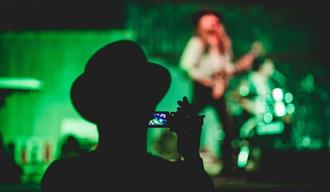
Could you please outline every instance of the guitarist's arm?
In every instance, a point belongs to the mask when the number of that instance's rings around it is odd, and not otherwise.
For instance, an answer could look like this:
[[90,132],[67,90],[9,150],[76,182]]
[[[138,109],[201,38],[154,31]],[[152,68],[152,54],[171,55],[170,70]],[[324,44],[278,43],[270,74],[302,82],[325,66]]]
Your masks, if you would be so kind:
[[263,53],[263,51],[262,44],[259,42],[254,42],[250,51],[241,57],[228,72],[228,75],[231,76],[238,74],[245,71],[249,70],[252,66],[254,59]]
[[248,70],[252,65],[253,61],[256,57],[256,56],[251,50],[250,52],[246,54],[242,57],[234,64],[228,62],[226,65],[225,70],[224,72],[217,74],[216,72],[213,78],[213,82],[212,86],[213,90],[212,94],[213,98],[218,99],[223,96],[226,88],[227,88],[229,79],[233,76],[241,72]]
[[251,68],[253,62],[256,57],[256,55],[254,54],[248,53],[244,55],[235,63],[234,68],[234,70],[232,70],[232,74],[230,75],[235,75],[240,73],[246,71]]

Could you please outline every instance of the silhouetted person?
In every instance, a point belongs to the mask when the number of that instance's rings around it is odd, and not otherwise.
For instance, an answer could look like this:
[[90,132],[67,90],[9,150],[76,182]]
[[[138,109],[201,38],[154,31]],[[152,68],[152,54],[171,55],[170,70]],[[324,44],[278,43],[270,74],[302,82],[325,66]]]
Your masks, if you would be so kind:
[[20,179],[22,172],[22,170],[20,166],[16,163],[14,159],[14,155],[13,151],[7,151],[4,144],[3,139],[1,133],[0,135],[0,184],[16,183],[14,184],[20,183]]
[[97,125],[99,133],[99,144],[95,151],[79,156],[56,161],[49,166],[42,180],[42,192],[57,191],[139,191],[143,192],[154,191],[214,191],[214,186],[211,179],[205,171],[199,153],[199,143],[201,128],[203,121],[202,117],[198,116],[192,109],[186,98],[178,102],[179,106],[172,124],[172,128],[178,135],[178,150],[184,160],[176,162],[171,162],[147,153],[146,148],[146,137],[147,125],[152,116],[156,105],[166,93],[170,83],[170,76],[168,71],[160,65],[149,63],[142,49],[136,43],[126,40],[122,40],[107,45],[95,53],[87,63],[84,73],[77,78],[72,87],[71,98],[76,109],[83,117]]

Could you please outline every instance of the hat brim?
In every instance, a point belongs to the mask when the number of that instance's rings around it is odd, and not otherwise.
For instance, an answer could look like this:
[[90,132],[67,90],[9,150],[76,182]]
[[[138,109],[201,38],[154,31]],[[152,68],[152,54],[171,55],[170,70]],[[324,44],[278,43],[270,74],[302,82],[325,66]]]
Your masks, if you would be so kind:
[[[98,76],[91,76],[85,73],[83,73],[76,79],[72,85],[71,90],[71,97],[72,103],[75,108],[82,117],[89,121],[93,122],[97,122],[99,118],[99,111],[106,111],[107,104],[104,104],[115,98],[117,104],[121,102],[117,99],[125,99],[119,94],[126,94],[121,92],[113,94],[108,94],[106,99],[102,98],[103,93],[109,91],[105,88],[111,86],[106,83],[114,81],[112,80],[106,81],[102,80],[98,82]],[[159,64],[150,62],[145,65],[141,71],[136,71],[136,73],[143,73],[141,74],[137,74],[136,79],[133,79],[134,82],[123,83],[121,86],[128,86],[131,84],[135,85],[138,84],[137,86],[129,89],[133,89],[135,94],[132,94],[131,97],[142,98],[148,99],[157,104],[167,92],[170,86],[171,78],[169,71],[164,67]],[[98,89],[97,87],[102,87],[102,89]],[[139,102],[144,102],[142,101],[136,101]]]

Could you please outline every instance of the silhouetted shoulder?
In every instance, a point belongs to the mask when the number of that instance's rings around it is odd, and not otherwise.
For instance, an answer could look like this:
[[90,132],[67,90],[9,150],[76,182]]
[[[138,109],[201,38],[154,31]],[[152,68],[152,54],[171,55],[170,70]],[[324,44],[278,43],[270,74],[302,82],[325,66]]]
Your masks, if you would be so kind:
[[69,159],[58,160],[54,161],[48,168],[43,177],[41,183],[42,187],[42,191],[63,191],[63,189],[62,188],[66,185],[61,185],[69,182],[73,183],[75,181],[75,177],[74,174],[76,174],[77,166],[78,164],[75,162],[80,162],[78,163],[81,164],[80,160],[78,161],[78,158],[67,158]]
[[[105,163],[98,163],[97,159],[93,158],[93,154],[86,154],[76,157],[71,157],[58,160],[54,161],[48,168],[42,180],[42,192],[57,191],[77,191],[89,188],[96,185],[98,181],[92,178],[100,177],[104,173],[100,172],[100,167]],[[104,170],[107,170],[107,167],[104,167]]]
[[[180,191],[187,191],[191,190],[195,191],[199,191],[198,188],[203,189],[203,191],[212,191],[213,184],[208,175],[202,170],[196,176],[196,171],[188,171],[189,167],[185,167],[184,163],[180,161],[175,162],[171,162],[155,156],[147,156],[144,160],[138,161],[120,161],[109,163],[99,160],[94,160],[92,155],[87,155],[77,158],[70,158],[62,160],[58,160],[52,163],[45,174],[42,183],[42,192],[63,191],[76,191],[89,189],[92,191],[101,191],[104,189],[119,191],[169,191],[173,192]],[[207,185],[211,190],[205,190]]]

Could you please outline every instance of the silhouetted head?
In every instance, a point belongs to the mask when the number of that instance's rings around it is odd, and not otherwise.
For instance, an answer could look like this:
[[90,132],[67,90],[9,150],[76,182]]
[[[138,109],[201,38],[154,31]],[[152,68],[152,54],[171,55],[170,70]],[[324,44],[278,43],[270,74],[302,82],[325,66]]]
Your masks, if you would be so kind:
[[166,93],[170,84],[170,75],[167,69],[157,64],[150,63],[147,59],[142,48],[134,42],[129,40],[121,40],[109,44],[100,49],[92,55],[87,64],[84,71],[75,81],[72,86],[71,93],[72,103],[81,116],[88,120],[97,124],[106,122],[123,121],[123,125],[136,120],[144,119],[144,121],[150,117],[156,105]]

